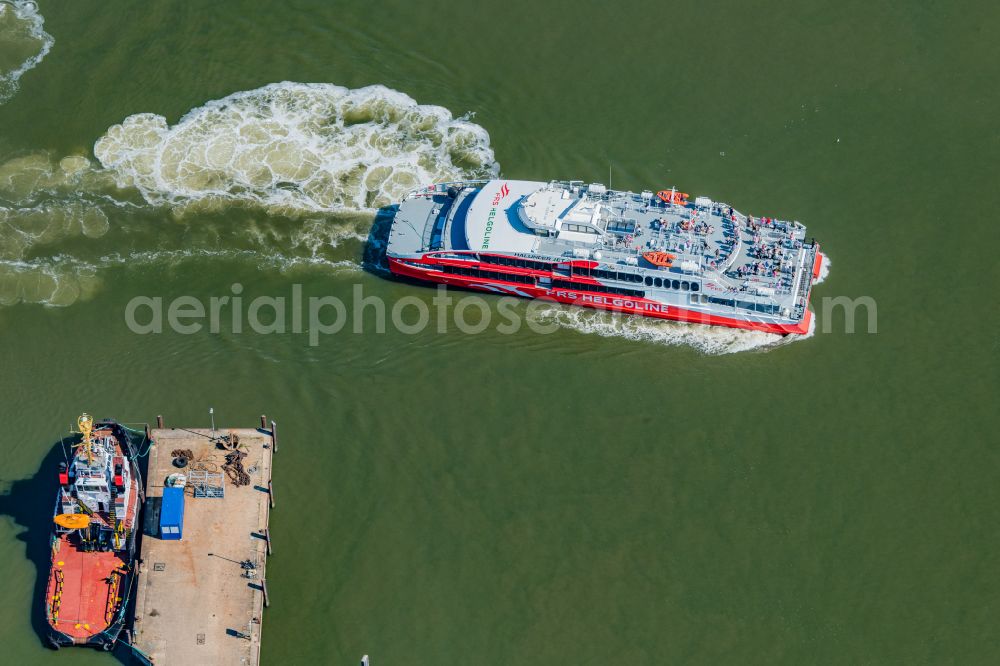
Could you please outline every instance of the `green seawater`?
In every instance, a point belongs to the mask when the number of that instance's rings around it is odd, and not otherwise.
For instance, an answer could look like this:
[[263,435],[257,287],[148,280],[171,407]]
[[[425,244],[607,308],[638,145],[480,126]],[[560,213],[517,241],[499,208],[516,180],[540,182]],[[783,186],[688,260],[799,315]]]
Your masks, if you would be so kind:
[[[272,604],[264,616],[263,662],[269,664],[384,664],[989,664],[1000,654],[998,331],[997,193],[1000,8],[989,2],[491,2],[147,2],[38,0],[51,50],[13,81],[0,79],[0,490],[0,559],[3,576],[0,633],[4,663],[109,664],[112,657],[87,651],[47,652],[34,623],[51,499],[54,447],[81,410],[127,422],[208,427],[211,406],[220,425],[250,427],[263,412],[279,423],[283,445],[275,460],[274,555],[267,564]],[[818,323],[813,337],[778,345],[670,324],[648,326],[558,311],[552,333],[438,330],[376,332],[374,317],[310,345],[308,333],[258,334],[222,321],[218,332],[135,334],[125,325],[125,307],[134,297],[221,297],[239,282],[243,297],[335,296],[350,304],[356,287],[391,304],[408,295],[430,306],[435,289],[392,281],[362,264],[376,206],[414,177],[499,172],[512,179],[607,181],[610,166],[613,187],[636,191],[671,187],[729,202],[742,211],[803,221],[831,259],[830,275],[813,290]],[[202,112],[208,102],[282,81],[330,84],[308,100],[285,92],[281,108],[302,111],[293,131],[265,93],[229,100],[244,122]],[[0,72],[13,72],[46,42],[0,2]],[[823,298],[873,299],[878,332],[870,333],[863,307],[850,334],[841,309],[823,316]],[[187,114],[201,123],[161,153],[158,141]],[[141,112],[163,117],[130,132],[111,129]],[[350,101],[371,84],[386,87],[373,104]],[[242,139],[268,145],[235,161]],[[493,316],[499,299],[483,296]]]

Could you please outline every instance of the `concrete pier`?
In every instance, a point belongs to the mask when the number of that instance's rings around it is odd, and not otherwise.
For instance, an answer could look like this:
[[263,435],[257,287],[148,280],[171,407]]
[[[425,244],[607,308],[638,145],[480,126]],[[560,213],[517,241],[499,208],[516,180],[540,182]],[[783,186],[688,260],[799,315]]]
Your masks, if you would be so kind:
[[[245,666],[259,664],[263,613],[267,598],[265,568],[270,542],[269,519],[273,440],[271,431],[251,429],[174,429],[154,428],[148,462],[147,493],[137,586],[133,644],[137,656],[159,666],[204,664]],[[180,540],[169,540],[159,533],[160,505],[168,475],[183,474],[188,478],[184,493],[185,508]],[[246,456],[241,463],[250,483],[238,487],[232,480],[241,474],[223,469],[228,451],[218,440],[234,432]],[[191,452],[185,466],[176,467],[173,451]]]

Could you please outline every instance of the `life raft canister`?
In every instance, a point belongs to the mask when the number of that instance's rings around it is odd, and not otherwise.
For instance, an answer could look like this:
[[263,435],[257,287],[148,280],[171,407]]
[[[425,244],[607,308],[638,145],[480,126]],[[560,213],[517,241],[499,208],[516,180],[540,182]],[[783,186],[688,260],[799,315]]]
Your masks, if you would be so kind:
[[645,260],[656,266],[663,267],[668,267],[672,266],[672,262],[676,257],[676,255],[670,253],[659,251],[654,252],[647,252],[642,255]]

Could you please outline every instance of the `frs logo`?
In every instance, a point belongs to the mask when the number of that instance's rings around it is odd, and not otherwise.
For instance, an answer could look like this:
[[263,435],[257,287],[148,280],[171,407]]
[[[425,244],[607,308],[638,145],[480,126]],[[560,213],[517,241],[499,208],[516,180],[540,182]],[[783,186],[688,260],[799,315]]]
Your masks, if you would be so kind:
[[510,192],[510,190],[507,183],[505,182],[498,191],[494,198],[492,202],[492,206],[497,207],[501,200],[507,196]]

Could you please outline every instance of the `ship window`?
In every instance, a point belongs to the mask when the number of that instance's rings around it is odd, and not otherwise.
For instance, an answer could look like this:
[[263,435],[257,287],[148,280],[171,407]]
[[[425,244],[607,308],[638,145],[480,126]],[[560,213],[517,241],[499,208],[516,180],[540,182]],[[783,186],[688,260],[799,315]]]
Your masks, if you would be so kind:
[[696,292],[700,290],[700,285],[697,283],[691,283],[691,291]]
[[680,284],[678,280],[672,280],[671,287],[676,290],[680,288]]
[[656,287],[661,287],[663,286],[663,282],[662,278],[657,277],[654,279],[654,283]]
[[682,281],[681,283],[681,287],[683,291],[689,291],[690,287],[689,283],[686,281]]
[[650,276],[646,276],[644,282],[646,286],[653,286],[654,282],[653,278]]

